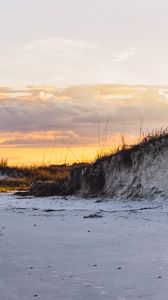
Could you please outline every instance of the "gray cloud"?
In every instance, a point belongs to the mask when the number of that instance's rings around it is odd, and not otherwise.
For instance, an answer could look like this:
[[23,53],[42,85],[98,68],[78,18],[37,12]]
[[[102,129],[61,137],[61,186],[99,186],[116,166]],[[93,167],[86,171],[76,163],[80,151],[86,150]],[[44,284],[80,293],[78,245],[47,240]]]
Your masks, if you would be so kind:
[[154,128],[167,125],[168,119],[168,108],[167,93],[168,87],[164,87],[107,85],[93,85],[91,86],[79,86],[63,89],[59,89],[49,86],[42,86],[28,87],[23,90],[14,90],[4,87],[0,88],[0,139],[1,145],[18,145],[27,144],[39,145],[49,143],[62,143],[64,139],[69,143],[76,145],[93,144],[97,142],[98,121],[100,125],[102,133],[108,120],[108,134],[114,135],[125,129],[128,134],[136,135],[139,128],[140,118],[144,120],[144,130],[150,128]]

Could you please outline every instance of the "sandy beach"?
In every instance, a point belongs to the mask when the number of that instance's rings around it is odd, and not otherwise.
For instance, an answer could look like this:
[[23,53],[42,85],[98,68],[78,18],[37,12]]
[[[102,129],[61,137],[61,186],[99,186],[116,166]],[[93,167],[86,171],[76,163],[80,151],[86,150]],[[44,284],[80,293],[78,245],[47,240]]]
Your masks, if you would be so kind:
[[140,202],[110,201],[95,203],[96,199],[90,199],[62,198],[56,197],[33,199],[35,198],[21,199],[17,198],[11,194],[0,194],[0,300],[28,300],[36,298],[42,300],[64,299],[75,300],[98,300],[111,299],[118,300],[131,299],[166,300],[168,291],[167,283],[168,277],[168,241],[167,236],[168,214],[168,203],[158,200],[153,202],[145,201]]

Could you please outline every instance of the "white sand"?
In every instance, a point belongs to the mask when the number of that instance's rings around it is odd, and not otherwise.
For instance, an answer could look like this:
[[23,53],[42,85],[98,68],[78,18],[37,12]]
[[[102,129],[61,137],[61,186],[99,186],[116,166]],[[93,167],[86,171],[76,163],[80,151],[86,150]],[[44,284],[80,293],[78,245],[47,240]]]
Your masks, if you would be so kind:
[[[129,299],[168,300],[168,203],[159,201],[151,202],[147,201],[137,202],[110,201],[105,203],[95,203],[95,199],[87,200],[69,198],[66,200],[56,197],[41,199],[17,199],[10,195],[0,195],[0,300],[28,300],[32,299],[49,300],[97,300],[101,299],[118,300]],[[89,218],[85,219],[82,217],[103,209],[102,218]],[[162,206],[156,209],[138,210],[131,210],[149,207],[153,207]],[[60,211],[45,212],[44,209],[57,209]]]

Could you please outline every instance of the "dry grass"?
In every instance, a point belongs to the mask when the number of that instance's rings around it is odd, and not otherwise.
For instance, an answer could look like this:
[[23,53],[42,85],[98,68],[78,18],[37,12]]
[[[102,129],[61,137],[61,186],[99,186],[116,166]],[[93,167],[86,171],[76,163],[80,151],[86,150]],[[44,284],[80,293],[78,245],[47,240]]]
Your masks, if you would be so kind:
[[21,190],[23,191],[28,190],[28,189],[30,182],[26,179],[28,178],[8,178],[4,179],[1,179],[0,182],[0,192],[9,192]]
[[112,155],[116,155],[120,154],[124,156],[124,157],[129,156],[130,158],[131,153],[138,150],[143,150],[147,149],[150,144],[154,144],[153,145],[157,142],[162,140],[167,141],[168,139],[168,128],[163,129],[163,128],[160,129],[145,133],[147,134],[141,133],[141,138],[137,144],[131,145],[127,145],[123,136],[122,137],[121,141],[121,145],[114,149],[110,152],[104,153],[99,153],[95,159],[95,161],[96,163],[102,161],[103,161],[106,159],[111,158]]
[[53,165],[51,166],[38,166],[40,167],[34,166],[27,167],[21,166],[23,167],[7,167],[9,166],[4,167],[0,166],[0,170],[4,172],[4,174],[9,174],[9,177],[4,178],[0,179],[0,192],[3,192],[19,190],[28,190],[29,186],[33,183],[40,180],[40,181],[49,182],[54,182],[58,180],[67,178],[69,176],[71,167],[66,165],[59,166]]

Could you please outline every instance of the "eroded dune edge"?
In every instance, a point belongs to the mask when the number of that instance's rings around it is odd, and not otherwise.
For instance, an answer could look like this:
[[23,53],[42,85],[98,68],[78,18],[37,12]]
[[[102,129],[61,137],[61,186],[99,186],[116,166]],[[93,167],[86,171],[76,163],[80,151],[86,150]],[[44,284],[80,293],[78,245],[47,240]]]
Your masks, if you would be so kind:
[[29,194],[36,196],[65,195],[76,195],[88,197],[93,197],[102,196],[114,198],[135,199],[154,199],[159,198],[164,199],[168,197],[168,186],[167,182],[168,174],[168,135],[167,134],[156,137],[153,137],[129,148],[124,148],[116,153],[102,158],[91,164],[81,165],[72,168],[69,178],[53,183],[36,182],[30,187]]

